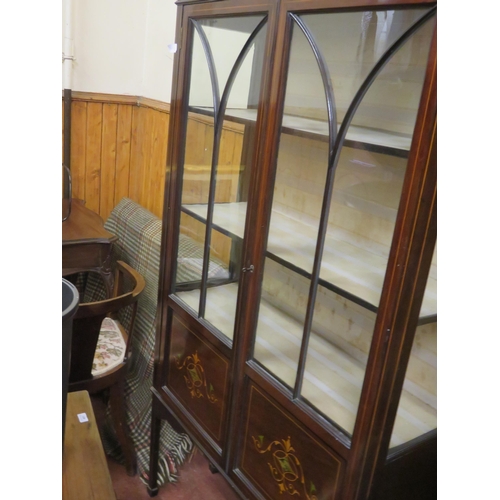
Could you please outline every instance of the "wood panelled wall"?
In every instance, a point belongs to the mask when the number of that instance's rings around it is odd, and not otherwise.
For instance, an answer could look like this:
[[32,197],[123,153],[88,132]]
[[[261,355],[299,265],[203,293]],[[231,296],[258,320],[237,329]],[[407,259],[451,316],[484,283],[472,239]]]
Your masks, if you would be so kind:
[[[162,218],[170,108],[169,104],[145,98],[134,96],[73,92],[71,115],[71,154],[72,196],[86,201],[86,206],[106,220],[114,206],[124,197],[129,197],[156,215]],[[193,196],[201,196],[200,189],[209,181],[213,132],[213,122],[205,117],[190,113],[187,136],[185,189],[191,192]],[[237,182],[241,167],[244,126],[226,121],[223,127],[220,156],[218,194],[217,201],[235,201]],[[203,203],[202,199],[189,199],[189,203]],[[222,172],[230,179],[224,183]],[[193,169],[198,172],[191,180]],[[64,103],[63,99],[63,118],[64,122]]]
[[73,92],[71,128],[71,155],[72,189],[73,197],[85,200],[87,207],[98,213],[105,220],[115,205],[124,197],[129,197],[159,217],[162,217],[170,104],[139,97]]

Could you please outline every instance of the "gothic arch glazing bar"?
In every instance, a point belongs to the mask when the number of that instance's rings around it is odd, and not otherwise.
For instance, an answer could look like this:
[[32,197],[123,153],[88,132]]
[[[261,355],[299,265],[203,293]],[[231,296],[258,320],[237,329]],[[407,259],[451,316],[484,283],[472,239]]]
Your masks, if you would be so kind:
[[220,94],[216,69],[212,52],[210,46],[210,44],[203,29],[199,23],[195,19],[190,19],[197,32],[199,36],[206,58],[210,76],[211,83],[213,104],[214,110],[214,115],[217,116],[218,111],[220,104]]
[[317,63],[322,78],[327,106],[327,110],[329,134],[329,159],[333,154],[333,149],[336,141],[337,133],[337,122],[336,109],[333,88],[330,73],[325,59],[311,32],[303,20],[298,16],[292,13],[289,16],[295,21],[296,25],[300,28],[308,42],[312,50]]
[[300,354],[295,385],[293,394],[295,399],[300,396],[305,368],[310,334],[312,325],[322,259],[328,225],[328,217],[331,205],[336,168],[349,126],[362,100],[373,82],[396,52],[428,21],[435,16],[437,8],[433,7],[404,32],[384,53],[371,70],[357,91],[348,108],[339,130],[328,167],[316,248],[312,273]]
[[217,167],[219,156],[224,115],[232,87],[243,62],[256,38],[263,27],[267,22],[267,15],[259,23],[250,35],[239,54],[232,68],[227,81],[217,110],[214,109],[215,118],[214,122],[214,144],[212,158],[209,192],[208,205],[205,234],[201,288],[200,293],[199,316],[203,318],[205,314],[206,298],[206,293],[210,258],[210,252],[215,196],[217,177]]

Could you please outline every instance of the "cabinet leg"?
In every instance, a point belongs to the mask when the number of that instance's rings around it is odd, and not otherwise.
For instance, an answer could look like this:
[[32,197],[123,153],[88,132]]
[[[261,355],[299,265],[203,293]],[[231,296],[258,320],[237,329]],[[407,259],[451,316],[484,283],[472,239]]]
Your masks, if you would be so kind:
[[210,461],[209,464],[209,470],[210,470],[212,474],[218,473],[219,471]]
[[156,406],[156,399],[153,395],[153,400],[151,420],[151,431],[150,454],[150,461],[148,485],[148,493],[150,497],[155,497],[158,493],[157,478],[158,470],[159,448],[159,444],[161,424],[161,418],[159,418],[158,413],[155,408]]
[[152,490],[148,484],[147,488],[148,494],[150,497],[154,497],[158,495],[159,490],[158,487],[156,487],[153,489]]

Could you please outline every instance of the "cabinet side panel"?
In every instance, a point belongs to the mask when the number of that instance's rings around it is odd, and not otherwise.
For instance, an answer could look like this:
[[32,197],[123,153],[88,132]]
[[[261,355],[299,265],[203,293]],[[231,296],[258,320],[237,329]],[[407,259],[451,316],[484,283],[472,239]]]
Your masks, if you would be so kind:
[[370,497],[370,500],[397,500],[401,499],[410,500],[433,500],[437,498],[437,434],[430,433],[430,437],[411,447],[394,457],[387,460],[376,488]]

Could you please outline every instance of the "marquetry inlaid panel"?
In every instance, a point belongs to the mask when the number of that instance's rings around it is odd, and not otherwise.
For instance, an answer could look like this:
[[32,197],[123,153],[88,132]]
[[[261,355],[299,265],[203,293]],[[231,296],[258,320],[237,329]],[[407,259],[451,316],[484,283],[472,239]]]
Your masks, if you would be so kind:
[[203,429],[221,446],[223,436],[223,418],[226,407],[229,362],[213,347],[192,331],[180,320],[174,316],[172,323],[170,350],[170,357],[167,386],[197,420]]
[[243,448],[240,469],[265,498],[273,500],[278,499],[297,498],[309,500],[332,500],[339,498],[337,494],[343,474],[344,462],[311,433],[303,428],[300,424],[274,402],[257,386],[250,385],[248,416],[245,424]]

